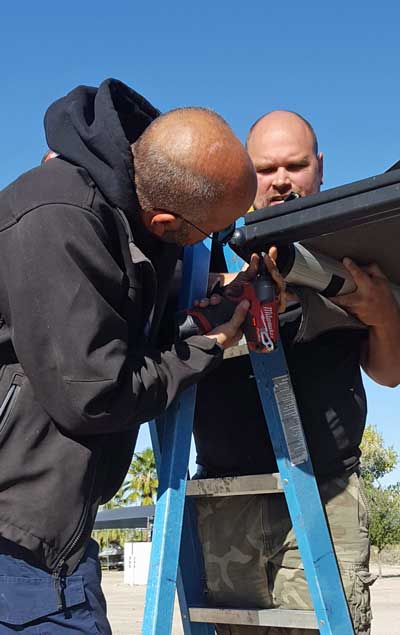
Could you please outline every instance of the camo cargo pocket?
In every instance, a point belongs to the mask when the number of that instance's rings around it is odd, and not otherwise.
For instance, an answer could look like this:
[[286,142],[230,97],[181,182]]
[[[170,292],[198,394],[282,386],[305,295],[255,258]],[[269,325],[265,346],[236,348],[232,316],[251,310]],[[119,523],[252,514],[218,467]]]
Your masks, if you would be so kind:
[[351,588],[348,597],[349,608],[353,619],[356,635],[370,635],[371,631],[371,624],[372,616],[370,598],[370,587],[375,581],[377,576],[364,569],[349,571],[348,574],[352,580]]

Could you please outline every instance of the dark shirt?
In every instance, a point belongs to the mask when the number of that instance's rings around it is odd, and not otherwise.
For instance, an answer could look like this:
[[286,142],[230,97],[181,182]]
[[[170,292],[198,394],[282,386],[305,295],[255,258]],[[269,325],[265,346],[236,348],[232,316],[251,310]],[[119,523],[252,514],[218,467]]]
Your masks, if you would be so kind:
[[[323,478],[355,470],[359,463],[360,452],[359,447],[365,425],[366,411],[366,398],[359,365],[361,341],[364,336],[352,331],[331,331],[308,343],[292,344],[295,325],[290,323],[281,328],[281,335],[304,429],[316,474]],[[257,474],[278,471],[249,357],[246,355],[225,360],[221,366],[198,385],[194,430],[197,450],[197,463],[205,468],[209,476]]]

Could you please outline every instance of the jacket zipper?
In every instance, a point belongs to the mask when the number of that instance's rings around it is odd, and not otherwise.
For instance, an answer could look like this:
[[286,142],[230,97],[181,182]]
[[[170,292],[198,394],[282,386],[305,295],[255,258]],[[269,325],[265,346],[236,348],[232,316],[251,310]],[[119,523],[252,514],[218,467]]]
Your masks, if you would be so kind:
[[12,410],[18,396],[21,386],[17,384],[12,384],[9,389],[0,407],[0,433],[2,432],[6,425],[10,414]]
[[65,565],[65,560],[61,560],[57,566],[54,570],[52,576],[53,576],[54,584],[57,600],[57,610],[61,610],[64,608],[63,595],[63,591],[61,583],[61,577],[63,573]]
[[95,480],[95,468],[93,468],[93,476],[87,504],[84,507],[77,526],[71,537],[57,559],[52,573],[57,600],[57,610],[61,610],[64,608],[63,595],[63,590],[61,580],[62,579],[68,556],[74,549],[80,539],[88,517]]

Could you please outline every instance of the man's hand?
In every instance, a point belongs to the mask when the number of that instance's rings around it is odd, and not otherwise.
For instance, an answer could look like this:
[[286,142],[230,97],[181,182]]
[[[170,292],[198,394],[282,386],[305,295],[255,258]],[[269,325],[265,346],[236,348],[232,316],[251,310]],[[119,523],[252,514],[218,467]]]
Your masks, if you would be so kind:
[[256,253],[251,256],[250,264],[245,263],[242,270],[238,273],[209,273],[209,288],[213,288],[218,281],[224,288],[233,285],[239,285],[243,282],[247,282],[253,279],[257,275],[259,262],[259,257]]
[[[243,300],[236,307],[231,319],[227,322],[215,328],[204,336],[208,337],[212,339],[216,339],[218,344],[224,349],[233,346],[239,342],[243,335],[242,328],[241,329],[243,323],[246,318],[249,307],[249,303],[247,300]],[[206,306],[207,299],[198,302],[200,306]],[[221,300],[219,299],[216,303],[217,303]]]
[[357,287],[354,292],[329,299],[333,302],[353,315],[366,325],[370,327],[382,328],[389,327],[394,323],[400,319],[400,310],[390,287],[390,283],[377,264],[373,263],[362,268],[357,265],[350,258],[345,258],[342,262],[351,275]]
[[[285,311],[287,302],[293,295],[286,290],[286,283],[279,271],[276,264],[277,254],[277,248],[272,246],[264,257],[264,262],[267,270],[275,283],[277,292],[278,310],[280,313]],[[224,295],[229,298],[233,298],[238,297],[241,293],[241,285],[245,282],[250,282],[256,277],[259,270],[260,258],[258,254],[254,253],[251,257],[249,265],[238,274],[230,274],[234,276],[224,289]]]
[[352,314],[369,327],[369,335],[361,350],[361,366],[371,379],[382,385],[394,387],[400,384],[400,353],[398,344],[400,340],[400,310],[390,287],[389,281],[376,264],[371,264],[362,268],[346,257],[342,262],[352,276],[358,288],[352,293],[330,299],[336,304]]

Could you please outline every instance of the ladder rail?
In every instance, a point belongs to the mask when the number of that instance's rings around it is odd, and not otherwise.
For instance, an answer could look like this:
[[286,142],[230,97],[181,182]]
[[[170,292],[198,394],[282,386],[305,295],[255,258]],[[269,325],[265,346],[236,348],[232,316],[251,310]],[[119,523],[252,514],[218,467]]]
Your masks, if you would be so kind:
[[[142,630],[142,635],[165,635],[171,631],[176,585],[178,581],[178,592],[185,635],[213,635],[214,628],[206,624],[190,625],[188,606],[202,592],[201,579],[200,550],[195,551],[195,542],[188,537],[193,534],[196,524],[191,511],[184,513],[187,478],[196,394],[196,387],[192,386],[177,398],[164,416],[149,424],[159,477],[159,488],[154,521],[153,540]],[[210,254],[210,245],[208,240],[193,247],[185,249],[181,301],[181,307],[191,306],[194,300],[206,296]],[[178,575],[178,565],[182,531],[185,539],[182,554],[193,561],[191,568],[194,575],[189,576],[183,569]],[[197,577],[197,584],[190,579]]]
[[301,422],[281,343],[277,350],[270,354],[251,353],[250,356],[265,416],[266,423],[274,450],[289,511],[301,556],[308,585],[321,635],[354,635],[354,630],[334,550]]
[[[271,439],[293,527],[301,556],[308,585],[321,635],[354,635],[354,629],[336,557],[328,527],[302,425],[281,341],[276,350],[270,354],[249,353],[265,418],[265,423]],[[240,263],[241,259],[228,248],[225,248],[225,255],[229,270],[236,271],[241,268]]]

